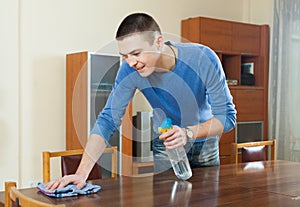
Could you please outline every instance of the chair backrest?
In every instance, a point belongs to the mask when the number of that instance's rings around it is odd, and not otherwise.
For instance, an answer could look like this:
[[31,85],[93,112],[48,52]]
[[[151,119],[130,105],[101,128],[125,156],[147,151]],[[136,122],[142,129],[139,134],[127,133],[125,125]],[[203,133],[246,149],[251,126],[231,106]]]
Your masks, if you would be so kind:
[[[73,174],[75,174],[80,163],[82,157],[82,153],[77,155],[61,156],[61,170],[62,176]],[[102,170],[98,163],[96,161],[96,163],[93,167],[87,179],[88,180],[101,179],[102,177]]]
[[268,156],[268,153],[267,146],[270,146],[271,150],[271,154],[270,159],[272,160],[276,160],[276,140],[274,139],[275,140],[267,141],[250,142],[244,143],[234,143],[232,144],[231,163],[238,163],[239,161],[238,157],[239,151],[239,149],[242,149],[242,158],[241,162],[245,162],[260,161],[267,160]]
[[[63,204],[59,205],[50,204],[39,201],[27,196],[21,192],[21,191],[16,188],[16,182],[5,182],[5,207],[10,207],[14,206],[19,207],[66,207]],[[12,202],[16,203],[14,204],[16,205],[12,205]]]
[[[43,159],[43,182],[49,182],[50,180],[50,158],[57,157],[61,157],[62,176],[75,173],[75,172],[79,165],[81,158],[82,155],[84,151],[81,149],[79,150],[70,150],[54,152],[45,151],[42,153]],[[105,154],[110,153],[112,162],[111,163],[111,177],[115,179],[117,172],[117,148],[118,147],[114,146],[109,148],[105,148],[104,152],[102,153]],[[95,179],[99,179],[102,177],[101,172],[101,167],[97,164],[96,163],[90,174],[88,178],[88,180]]]

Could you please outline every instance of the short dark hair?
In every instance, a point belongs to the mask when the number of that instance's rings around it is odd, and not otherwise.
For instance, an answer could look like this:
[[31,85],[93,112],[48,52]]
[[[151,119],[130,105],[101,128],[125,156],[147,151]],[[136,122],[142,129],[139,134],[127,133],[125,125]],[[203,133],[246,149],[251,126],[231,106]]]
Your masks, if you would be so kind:
[[121,23],[116,33],[116,40],[120,40],[126,36],[127,36],[134,33],[147,32],[157,32],[161,35],[161,31],[158,24],[157,23],[150,15],[143,13],[134,13],[129,15],[121,22]]

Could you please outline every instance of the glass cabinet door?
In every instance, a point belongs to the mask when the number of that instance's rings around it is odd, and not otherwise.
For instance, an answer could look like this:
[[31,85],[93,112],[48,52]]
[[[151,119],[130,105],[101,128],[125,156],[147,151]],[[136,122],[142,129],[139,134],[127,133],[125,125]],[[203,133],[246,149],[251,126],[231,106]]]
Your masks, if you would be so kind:
[[[87,116],[88,124],[88,133],[92,129],[99,114],[104,107],[107,101],[109,95],[112,90],[116,75],[121,63],[121,59],[119,55],[97,54],[90,54],[89,68],[88,73],[88,81],[89,85],[88,92],[88,118]],[[112,168],[110,166],[111,162],[110,158],[103,155],[101,159],[100,164],[103,168],[102,169],[102,173],[104,177],[111,177],[105,171]],[[119,129],[113,135],[109,141],[110,146],[117,146],[120,151],[121,144],[121,134]]]

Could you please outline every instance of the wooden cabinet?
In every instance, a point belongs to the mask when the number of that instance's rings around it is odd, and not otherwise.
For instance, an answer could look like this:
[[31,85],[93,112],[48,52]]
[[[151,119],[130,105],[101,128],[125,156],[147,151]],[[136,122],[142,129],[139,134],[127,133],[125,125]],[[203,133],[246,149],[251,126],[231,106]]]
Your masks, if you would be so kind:
[[[84,148],[88,138],[89,133],[94,123],[99,112],[104,106],[113,84],[115,76],[120,64],[121,60],[118,55],[100,54],[96,54],[84,51],[75,53],[67,54],[66,59],[66,150]],[[119,167],[122,162],[122,171],[123,175],[132,175],[132,120],[132,106],[131,102],[128,106],[122,121],[122,133],[116,132],[110,140],[111,145],[118,146],[118,151],[123,150],[119,157]]]
[[[112,87],[116,73],[119,67],[121,60],[120,56],[116,55],[89,53],[91,52],[80,52],[67,54],[66,59],[66,146],[67,150],[74,149],[79,149],[84,147],[90,132],[96,120],[98,114],[105,104]],[[114,135],[113,145],[118,145],[120,141],[119,137],[120,135],[117,131]]]
[[[257,25],[203,17],[196,17],[183,20],[181,26],[182,40],[185,42],[194,42],[206,45],[213,49],[219,57],[223,67],[228,83],[235,83],[229,86],[237,112],[237,124],[242,123],[262,123],[263,131],[262,139],[268,140],[268,84],[269,50],[269,29],[268,25]],[[237,128],[224,134],[220,140],[220,158],[221,164],[230,163],[230,157],[231,143],[239,140]],[[242,67],[250,66],[249,71],[245,74]]]

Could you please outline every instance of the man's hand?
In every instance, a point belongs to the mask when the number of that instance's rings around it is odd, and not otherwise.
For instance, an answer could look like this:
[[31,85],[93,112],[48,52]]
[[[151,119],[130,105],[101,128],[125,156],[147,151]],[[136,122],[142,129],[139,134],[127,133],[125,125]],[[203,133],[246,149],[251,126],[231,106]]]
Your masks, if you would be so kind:
[[173,125],[171,129],[164,133],[159,136],[159,139],[165,141],[164,144],[167,149],[172,149],[177,148],[181,146],[184,146],[187,142],[187,138],[186,134],[185,129],[178,127],[180,126]]
[[80,175],[74,174],[72,175],[67,175],[60,179],[53,180],[48,183],[45,185],[46,189],[50,190],[54,190],[58,188],[62,188],[71,183],[76,185],[77,188],[81,189],[85,186],[86,182],[85,181]]

